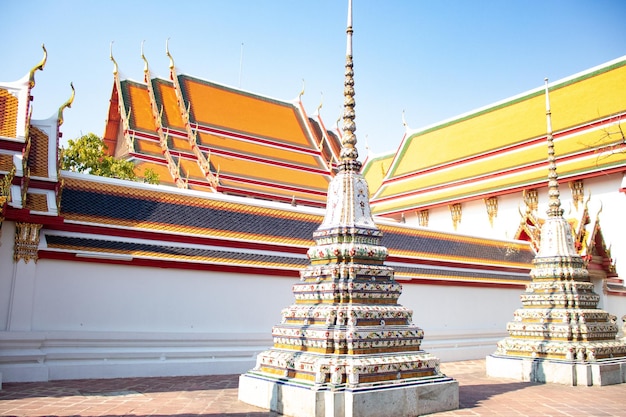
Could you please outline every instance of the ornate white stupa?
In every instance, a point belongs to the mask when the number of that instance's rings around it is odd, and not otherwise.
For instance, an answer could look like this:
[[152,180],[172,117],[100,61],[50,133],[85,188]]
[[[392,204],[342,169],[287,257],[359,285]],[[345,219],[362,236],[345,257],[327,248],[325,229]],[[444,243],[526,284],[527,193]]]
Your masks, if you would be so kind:
[[546,78],[545,88],[549,173],[548,177],[549,200],[546,220],[542,227],[539,248],[530,273],[532,280],[521,297],[522,308],[515,311],[514,320],[506,325],[510,336],[498,342],[495,353],[487,357],[486,366],[488,376],[513,378],[524,381],[560,383],[570,385],[606,385],[626,382],[626,342],[617,339],[618,327],[614,316],[598,308],[599,297],[595,292],[585,262],[575,249],[573,235],[570,225],[563,215],[560,199],[552,130],[548,83]]
[[274,344],[272,348],[258,355],[256,367],[240,377],[239,400],[291,416],[359,416],[415,416],[458,408],[458,383],[440,372],[439,359],[420,349],[424,331],[412,323],[412,311],[398,304],[402,288],[395,280],[393,268],[384,265],[388,250],[380,244],[382,234],[374,223],[370,210],[368,186],[360,171],[361,166],[356,148],[352,48],[352,6],[349,0],[341,162],[338,172],[329,185],[325,218],[313,235],[316,244],[307,251],[311,264],[301,271],[301,280],[292,287],[296,303],[282,310],[282,321],[272,329]]

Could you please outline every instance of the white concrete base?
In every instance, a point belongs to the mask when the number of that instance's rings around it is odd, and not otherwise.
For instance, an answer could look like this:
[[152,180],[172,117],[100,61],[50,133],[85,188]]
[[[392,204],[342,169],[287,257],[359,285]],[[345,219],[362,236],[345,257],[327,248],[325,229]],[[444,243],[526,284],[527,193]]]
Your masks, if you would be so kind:
[[508,378],[520,381],[547,383],[555,383],[573,386],[579,385],[586,386],[600,386],[626,383],[626,359],[614,360],[603,360],[591,363],[582,363],[526,358],[505,357],[490,355],[486,357],[486,374],[491,377]]
[[239,400],[258,407],[271,410],[291,417],[404,417],[421,415],[457,409],[459,405],[459,391],[458,382],[450,378],[444,377],[426,381],[403,385],[383,385],[352,389],[348,388],[333,391],[328,388],[318,389],[312,385],[296,384],[249,373],[239,376]]

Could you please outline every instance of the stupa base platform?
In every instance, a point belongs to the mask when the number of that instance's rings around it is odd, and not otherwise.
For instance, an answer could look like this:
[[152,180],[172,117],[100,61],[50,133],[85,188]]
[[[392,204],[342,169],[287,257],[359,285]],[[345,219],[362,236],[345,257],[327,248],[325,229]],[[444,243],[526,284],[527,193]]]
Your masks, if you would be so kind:
[[273,378],[252,372],[239,376],[239,400],[252,405],[294,417],[402,417],[415,416],[457,409],[459,405],[459,389],[457,380],[447,377],[435,377],[422,381],[417,380],[394,384],[390,383],[370,385],[356,388],[342,387],[332,389],[327,387],[317,387],[313,385],[307,385],[284,379]]
[[486,372],[489,377],[509,378],[521,381],[545,383],[554,383],[575,386],[602,386],[626,383],[626,358],[614,359],[605,359],[587,363],[543,359],[488,355],[486,359]]

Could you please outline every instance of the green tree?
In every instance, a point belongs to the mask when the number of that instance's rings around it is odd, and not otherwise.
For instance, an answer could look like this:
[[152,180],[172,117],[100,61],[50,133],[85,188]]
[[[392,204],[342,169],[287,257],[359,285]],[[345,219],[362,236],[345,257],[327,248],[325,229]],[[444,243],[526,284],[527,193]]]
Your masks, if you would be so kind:
[[134,164],[130,161],[115,158],[107,153],[107,148],[103,140],[98,136],[92,133],[89,133],[77,139],[69,139],[67,148],[62,148],[62,154],[61,169],[101,176],[137,181],[142,180],[149,183],[158,184],[159,180],[158,175],[151,169],[144,170],[144,178],[138,178],[134,170]]

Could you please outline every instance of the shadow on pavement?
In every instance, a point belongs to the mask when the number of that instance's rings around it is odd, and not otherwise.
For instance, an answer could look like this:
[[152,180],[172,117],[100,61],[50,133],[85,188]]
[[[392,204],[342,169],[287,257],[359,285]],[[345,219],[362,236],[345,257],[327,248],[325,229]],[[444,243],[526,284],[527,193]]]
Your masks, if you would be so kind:
[[510,383],[465,385],[461,384],[459,388],[459,409],[477,407],[480,403],[493,397],[513,391],[521,390],[534,385],[533,383],[525,382],[514,382]]

